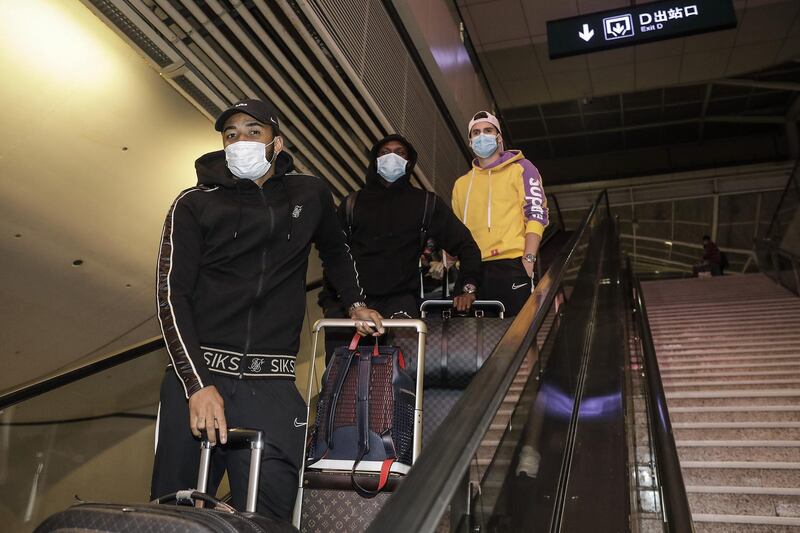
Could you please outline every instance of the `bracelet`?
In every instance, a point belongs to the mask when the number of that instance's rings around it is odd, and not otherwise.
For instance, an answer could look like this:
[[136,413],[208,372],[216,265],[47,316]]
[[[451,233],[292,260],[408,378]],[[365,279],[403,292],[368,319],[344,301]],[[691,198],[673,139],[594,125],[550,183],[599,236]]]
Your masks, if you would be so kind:
[[359,302],[354,302],[348,309],[348,313],[352,315],[352,314],[356,309],[361,308],[365,308],[367,307],[366,303],[362,301],[357,301]]

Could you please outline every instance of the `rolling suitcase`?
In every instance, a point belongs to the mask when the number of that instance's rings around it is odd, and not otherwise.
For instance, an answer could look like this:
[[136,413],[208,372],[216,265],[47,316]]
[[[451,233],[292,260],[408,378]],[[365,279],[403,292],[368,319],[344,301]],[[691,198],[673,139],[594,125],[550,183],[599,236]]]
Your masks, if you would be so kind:
[[[293,523],[300,531],[308,533],[325,532],[343,532],[352,533],[364,531],[409,469],[420,453],[422,433],[422,398],[423,366],[416,366],[416,383],[406,382],[400,386],[413,402],[412,432],[403,438],[411,437],[411,447],[401,443],[398,447],[410,451],[410,460],[387,461],[383,455],[385,438],[374,441],[376,435],[371,435],[371,453],[359,461],[337,458],[336,452],[325,455],[324,428],[320,434],[315,427],[311,443],[301,470]],[[337,389],[332,384],[345,366],[334,359],[329,367],[331,372],[320,396],[319,410],[348,418],[348,414],[330,405],[332,393]],[[416,330],[419,349],[414,359],[424,363],[426,326],[422,320],[388,319],[382,322],[388,330],[405,328]],[[345,319],[323,319],[316,322],[313,329],[313,349],[312,354],[316,354],[320,329],[332,327],[354,327],[356,321]],[[349,424],[337,422],[333,430],[345,434],[355,430],[357,413],[351,411]],[[315,378],[312,363],[307,386],[307,419],[311,421],[311,401]],[[349,387],[349,394],[354,395],[353,389],[358,387],[356,371],[350,366],[349,382],[346,375],[342,377],[342,387]],[[375,355],[372,347],[361,347],[357,353],[384,359],[392,353],[386,346]],[[353,489],[354,482],[363,487],[383,487],[372,497],[366,498]],[[392,410],[380,405],[387,395],[377,394],[368,411]],[[318,415],[317,420],[330,420],[327,416]],[[393,362],[401,358],[392,354]],[[354,344],[348,348],[353,353]],[[376,393],[370,390],[370,396]]]
[[260,471],[261,453],[264,446],[263,432],[249,429],[230,428],[227,446],[248,445],[251,450],[251,459],[246,511],[241,513],[229,505],[205,493],[212,448],[206,439],[202,441],[197,489],[189,489],[161,497],[149,503],[137,503],[125,504],[82,502],[49,517],[36,529],[35,533],[55,532],[68,533],[88,532],[95,533],[137,533],[142,531],[188,533],[232,532],[289,533],[298,531],[290,525],[255,513]]
[[[501,302],[492,300],[473,302],[472,315],[458,316],[452,308],[453,300],[427,300],[421,305],[420,312],[428,328],[424,373],[424,443],[431,438],[504,334],[513,319],[504,317],[504,307]],[[407,353],[414,353],[414,339],[407,335],[396,332],[393,343]],[[416,360],[408,358],[409,372],[416,370]]]

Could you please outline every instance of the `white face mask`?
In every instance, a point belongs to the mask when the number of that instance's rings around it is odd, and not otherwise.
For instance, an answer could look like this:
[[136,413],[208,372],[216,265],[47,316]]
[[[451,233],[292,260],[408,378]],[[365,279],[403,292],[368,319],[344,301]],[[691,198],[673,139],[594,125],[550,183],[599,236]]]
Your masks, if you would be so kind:
[[[274,143],[274,140],[268,144],[255,141],[239,141],[226,146],[225,150],[227,165],[232,174],[240,179],[256,180],[264,176],[270,169],[272,161],[266,161],[266,147]],[[274,154],[272,160],[274,161],[276,154]]]
[[407,160],[395,153],[389,153],[377,158],[377,173],[389,183],[393,183],[406,173]]

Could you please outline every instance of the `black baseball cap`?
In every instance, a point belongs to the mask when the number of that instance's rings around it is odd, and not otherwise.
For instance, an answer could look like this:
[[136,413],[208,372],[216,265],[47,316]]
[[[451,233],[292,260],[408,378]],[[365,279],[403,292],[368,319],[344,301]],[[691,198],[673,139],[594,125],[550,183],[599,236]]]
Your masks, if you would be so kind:
[[249,99],[237,102],[220,114],[215,123],[215,130],[221,132],[227,119],[237,113],[244,113],[251,116],[260,122],[273,126],[273,133],[277,136],[279,123],[277,112],[269,103],[259,100]]

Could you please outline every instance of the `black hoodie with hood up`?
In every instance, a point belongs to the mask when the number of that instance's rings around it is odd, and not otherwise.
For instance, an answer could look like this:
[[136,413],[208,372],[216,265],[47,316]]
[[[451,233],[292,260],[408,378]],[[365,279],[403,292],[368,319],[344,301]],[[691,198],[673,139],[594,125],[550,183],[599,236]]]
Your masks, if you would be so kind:
[[[201,156],[195,163],[199,184],[180,193],[167,214],[159,252],[157,297],[159,318],[169,354],[188,397],[210,383],[206,359],[231,353],[264,355],[271,377],[294,379],[294,358],[299,348],[299,337],[305,313],[305,286],[309,252],[312,242],[317,246],[326,274],[342,295],[346,306],[364,299],[327,184],[313,176],[289,173],[294,169],[292,157],[283,151],[275,158],[275,174],[260,187],[250,180],[234,178],[227,167],[224,150]],[[230,367],[231,373],[242,377],[244,369]]]
[[[411,185],[410,178],[417,161],[417,152],[402,135],[393,134],[386,137],[372,147],[364,188],[358,192],[353,214],[352,232],[349,238],[351,253],[355,261],[360,283],[368,297],[382,297],[400,294],[419,294],[419,282],[420,232],[425,208],[426,192]],[[427,235],[435,240],[436,244],[451,255],[458,256],[461,263],[460,278],[463,284],[471,283],[477,286],[480,278],[480,251],[467,227],[455,216],[447,202],[435,195],[435,204]],[[409,157],[406,173],[393,183],[386,182],[377,172],[377,158],[380,147],[395,139],[406,146]],[[332,278],[325,277],[326,283],[319,300],[321,306],[325,308],[338,303]],[[338,214],[341,225],[347,232],[346,200],[339,205]]]

